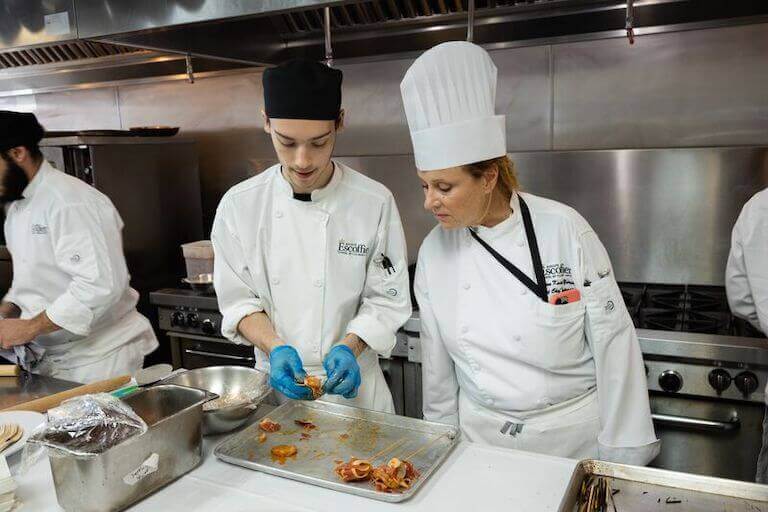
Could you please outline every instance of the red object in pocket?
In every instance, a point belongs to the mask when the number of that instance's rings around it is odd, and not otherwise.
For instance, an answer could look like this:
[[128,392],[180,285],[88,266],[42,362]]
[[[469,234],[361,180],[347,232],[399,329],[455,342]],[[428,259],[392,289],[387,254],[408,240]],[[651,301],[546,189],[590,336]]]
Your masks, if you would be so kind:
[[554,305],[558,305],[571,303],[576,302],[580,300],[580,294],[579,289],[572,289],[561,292],[554,294],[549,297],[549,303]]

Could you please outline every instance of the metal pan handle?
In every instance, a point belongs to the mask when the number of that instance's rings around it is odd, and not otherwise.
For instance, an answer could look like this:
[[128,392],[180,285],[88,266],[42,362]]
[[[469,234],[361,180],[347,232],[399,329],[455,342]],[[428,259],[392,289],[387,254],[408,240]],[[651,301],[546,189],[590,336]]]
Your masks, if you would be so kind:
[[184,352],[189,354],[203,356],[207,357],[211,357],[241,361],[246,362],[255,362],[254,358],[243,357],[225,354],[203,351],[196,350],[190,349],[185,349]]
[[662,425],[719,432],[731,432],[739,429],[741,423],[738,416],[734,416],[727,421],[721,421],[697,418],[681,416],[661,414],[652,414],[652,418],[654,422]]

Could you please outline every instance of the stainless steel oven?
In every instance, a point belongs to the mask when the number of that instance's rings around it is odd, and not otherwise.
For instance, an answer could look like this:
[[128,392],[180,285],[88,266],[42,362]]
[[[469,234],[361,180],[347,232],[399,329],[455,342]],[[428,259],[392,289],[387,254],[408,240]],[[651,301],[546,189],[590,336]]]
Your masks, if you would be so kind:
[[660,455],[652,462],[652,466],[666,469],[747,481],[754,481],[757,459],[762,443],[762,424],[764,412],[764,391],[768,377],[768,346],[760,339],[680,332],[654,331],[639,329],[638,333],[647,370],[651,407],[657,435],[662,442]]
[[254,347],[234,344],[222,336],[220,331],[221,319],[215,295],[207,295],[196,293],[190,290],[164,289],[151,293],[150,298],[153,305],[157,306],[159,325],[170,345],[171,363],[176,368],[194,369],[207,366],[234,365],[254,367],[255,363]]
[[749,481],[754,480],[757,458],[761,445],[764,408],[763,404],[752,402],[699,398],[651,393],[651,406],[657,435],[662,441],[662,451],[651,466],[679,471]]

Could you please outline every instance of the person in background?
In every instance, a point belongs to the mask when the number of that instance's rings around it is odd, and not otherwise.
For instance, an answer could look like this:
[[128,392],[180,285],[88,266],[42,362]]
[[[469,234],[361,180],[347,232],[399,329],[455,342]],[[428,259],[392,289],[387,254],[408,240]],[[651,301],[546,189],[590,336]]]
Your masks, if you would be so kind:
[[608,255],[593,229],[575,210],[557,202],[520,191],[513,167],[506,154],[505,117],[495,114],[496,68],[486,51],[472,43],[456,42],[441,44],[421,55],[406,72],[401,89],[426,207],[439,222],[420,247],[414,288],[421,316],[424,419],[458,425],[469,441],[571,458],[595,458],[632,464],[646,464],[659,453],[660,443],[655,436],[642,357],[636,333],[615,280]]
[[[747,321],[761,333],[765,333],[768,328],[768,265],[765,260],[768,255],[768,189],[764,189],[753,196],[744,206],[732,230],[731,246],[725,273],[726,292],[729,305],[733,315]],[[757,483],[768,483],[768,407],[763,423],[763,441],[757,464],[756,479]],[[766,400],[768,400],[768,388],[766,388]]]
[[324,385],[325,400],[386,412],[394,412],[392,397],[378,362],[378,356],[394,348],[396,331],[411,315],[405,239],[400,217],[390,190],[331,158],[336,140],[345,123],[341,103],[342,72],[314,61],[296,60],[265,71],[263,77],[265,107],[264,128],[272,142],[280,163],[228,190],[218,206],[211,237],[214,249],[214,284],[223,318],[222,334],[235,342],[254,344],[258,369],[269,369],[271,385],[290,399],[313,399],[312,391],[301,384],[307,375],[328,377]]
[[5,205],[6,217],[4,228],[6,244],[12,258],[13,278],[11,287],[0,304],[0,342],[4,357],[35,373],[83,383],[134,373],[143,366],[144,357],[159,345],[148,320],[137,312],[138,293],[131,288],[122,245],[122,219],[109,199],[93,187],[52,167],[43,157],[38,145],[45,132],[33,114],[0,110],[0,201]]

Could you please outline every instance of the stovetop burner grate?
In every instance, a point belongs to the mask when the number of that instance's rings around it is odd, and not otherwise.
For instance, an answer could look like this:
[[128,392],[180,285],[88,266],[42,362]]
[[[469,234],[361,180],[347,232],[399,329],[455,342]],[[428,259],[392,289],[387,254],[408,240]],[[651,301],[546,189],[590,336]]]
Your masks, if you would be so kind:
[[730,312],[724,287],[706,286],[695,286],[630,283],[619,283],[622,294],[635,326],[639,328],[726,335],[744,335],[744,329]]

